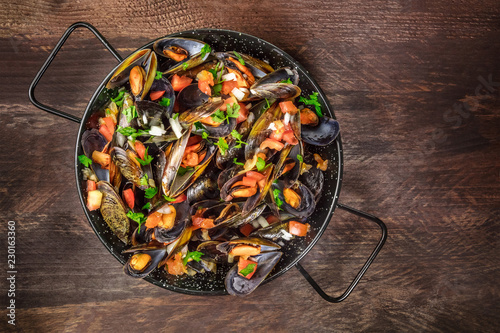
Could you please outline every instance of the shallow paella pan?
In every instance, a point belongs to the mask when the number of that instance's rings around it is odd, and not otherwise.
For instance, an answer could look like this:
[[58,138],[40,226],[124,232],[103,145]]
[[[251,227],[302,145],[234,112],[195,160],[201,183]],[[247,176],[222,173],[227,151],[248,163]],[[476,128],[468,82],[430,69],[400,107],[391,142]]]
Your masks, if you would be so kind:
[[[381,220],[371,215],[338,203],[342,178],[343,158],[340,134],[334,142],[326,147],[315,147],[311,150],[327,157],[331,164],[325,174],[323,193],[313,216],[308,219],[311,229],[306,237],[299,237],[289,242],[282,248],[283,256],[272,272],[267,277],[264,284],[278,277],[294,266],[299,270],[321,297],[330,302],[339,302],[345,299],[352,291],[364,274],[384,244],[387,237],[387,228]],[[344,293],[337,297],[328,296],[298,262],[314,247],[327,227],[336,207],[374,222],[380,227],[382,232],[379,242],[359,272]],[[77,156],[83,154],[80,143],[86,122],[91,115],[109,101],[105,85],[120,64],[113,69],[96,90],[89,103],[82,118],[71,115],[42,104],[35,99],[34,92],[36,86],[62,46],[73,31],[80,27],[90,29],[121,64],[123,59],[95,28],[88,23],[77,22],[67,29],[31,84],[29,94],[31,102],[40,109],[64,118],[80,123],[75,154],[75,170],[80,200],[88,220],[94,231],[103,244],[114,257],[123,264],[127,261],[129,254],[121,254],[128,247],[113,234],[99,213],[87,211],[85,203],[84,194],[85,186],[81,176],[82,165],[78,163]],[[277,47],[257,37],[233,31],[217,29],[198,29],[171,34],[165,37],[187,37],[201,40],[209,44],[217,51],[226,51],[233,50],[266,60],[275,68],[287,66],[294,68],[298,71],[300,78],[299,86],[305,94],[319,92],[319,99],[325,113],[334,118],[334,113],[324,94],[316,82],[302,66],[290,56]],[[227,294],[224,284],[225,269],[221,268],[214,274],[198,274],[194,276],[171,276],[158,269],[144,279],[161,287],[178,292],[197,295],[222,295]],[[152,48],[153,40],[139,49]]]

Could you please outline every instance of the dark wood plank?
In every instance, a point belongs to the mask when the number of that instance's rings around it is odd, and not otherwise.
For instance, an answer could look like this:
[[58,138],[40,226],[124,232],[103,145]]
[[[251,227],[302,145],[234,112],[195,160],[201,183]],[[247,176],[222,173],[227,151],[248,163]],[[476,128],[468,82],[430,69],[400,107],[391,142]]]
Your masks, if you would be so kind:
[[[496,0],[464,2],[415,0],[382,2],[278,1],[243,2],[215,1],[122,2],[117,0],[68,2],[30,0],[22,2],[3,2],[0,17],[0,127],[0,201],[2,245],[6,236],[6,220],[17,222],[17,328],[35,332],[56,331],[162,330],[171,331],[239,331],[251,328],[257,331],[496,331],[500,321],[498,277],[500,265],[498,248],[500,204],[500,65],[500,11]],[[345,161],[341,202],[381,216],[390,230],[386,246],[352,295],[343,303],[332,305],[323,301],[294,269],[245,298],[184,296],[124,276],[118,262],[102,246],[85,219],[74,185],[73,157],[77,125],[41,112],[27,101],[28,85],[64,30],[73,22],[83,20],[94,24],[124,56],[150,40],[172,32],[203,27],[226,28],[253,34],[274,43],[300,61],[319,82],[335,109],[342,128]],[[94,90],[116,62],[87,31],[74,33],[36,91],[40,101],[80,116]],[[326,233],[302,263],[330,294],[340,293],[361,266],[377,240],[377,228],[341,212],[336,212]],[[8,327],[4,316],[0,323],[1,331]],[[7,303],[6,292],[2,289],[2,305]],[[484,80],[494,82],[486,88]]]

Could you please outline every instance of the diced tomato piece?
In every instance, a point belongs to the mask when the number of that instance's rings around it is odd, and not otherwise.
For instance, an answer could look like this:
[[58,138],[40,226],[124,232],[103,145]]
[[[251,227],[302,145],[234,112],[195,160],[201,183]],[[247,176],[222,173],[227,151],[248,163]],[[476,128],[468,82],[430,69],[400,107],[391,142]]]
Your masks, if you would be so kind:
[[176,74],[172,77],[171,84],[172,86],[174,91],[180,91],[187,86],[190,85],[193,80],[193,79],[190,78],[186,76],[179,76]]
[[113,134],[111,132],[108,127],[104,124],[99,127],[99,131],[104,137],[108,142],[112,141]]
[[132,189],[129,188],[129,189],[124,190],[123,193],[124,198],[127,204],[130,209],[133,209],[135,205],[135,195]]
[[148,228],[153,228],[155,227],[162,222],[162,214],[158,212],[153,212],[155,213],[151,213],[147,218],[145,225]]
[[87,202],[87,208],[91,211],[95,210],[100,208],[103,194],[98,190],[88,191]]
[[248,116],[249,112],[249,111],[244,103],[238,103],[240,107],[239,114],[238,112],[237,122],[238,124],[246,120]]
[[202,141],[202,137],[198,135],[194,135],[192,136],[188,139],[187,146],[191,146],[198,143]]
[[262,174],[256,171],[248,171],[247,173],[246,171],[246,176],[252,178],[256,179],[257,181],[265,178],[266,177]]
[[250,234],[254,229],[252,225],[253,224],[247,223],[249,224],[246,224],[239,229],[242,234],[247,237],[250,235]]
[[197,74],[198,84],[198,88],[204,93],[209,96],[211,96],[211,88],[214,84],[213,78],[213,74],[206,70],[203,70]]
[[89,192],[97,189],[96,184],[95,182],[91,180],[87,180],[87,192]]
[[[259,263],[249,260],[247,260],[240,258],[238,262],[238,274],[241,276],[245,277],[246,279],[250,279],[254,274],[257,268],[258,264]],[[244,275],[240,272],[249,266],[247,265],[254,265],[252,271],[245,275]]]
[[229,81],[224,81],[222,84],[221,93],[225,95],[229,95],[233,89],[238,87],[238,83],[236,80],[233,80]]
[[144,160],[146,151],[146,149],[143,143],[137,140],[136,140],[134,144],[134,147],[139,157],[143,160]]
[[212,94],[211,88],[208,82],[209,81],[198,81],[198,86],[199,90],[203,92],[205,94],[209,96],[213,95]]
[[96,151],[93,152],[92,156],[92,160],[97,163],[100,164],[103,169],[105,169],[109,168],[109,166],[111,159],[109,154],[107,154],[100,152],[96,150]]
[[273,122],[274,126],[276,129],[271,133],[270,138],[275,140],[280,141],[282,140],[283,134],[285,131],[285,127],[281,120],[278,120]]
[[186,194],[182,194],[175,198],[176,200],[172,202],[171,203],[171,204],[176,203],[184,202],[187,198]]
[[286,130],[283,135],[283,141],[284,141],[290,144],[290,145],[294,145],[298,144],[298,141],[295,136],[293,131],[291,130]]
[[150,99],[153,101],[155,101],[162,97],[164,95],[165,91],[151,91],[150,94]]
[[112,133],[110,134],[114,134],[115,128],[116,122],[115,124],[116,118],[112,117],[113,116],[110,116],[102,118],[104,122],[108,128],[108,130]]
[[296,221],[289,221],[289,233],[298,236],[306,236],[306,235],[309,230],[310,226],[308,223],[304,224]]
[[193,230],[200,229],[200,228],[209,229],[214,227],[214,220],[201,217],[193,216],[192,219],[193,226]]
[[296,114],[298,110],[297,108],[292,101],[283,101],[285,102],[280,102],[279,105],[283,113],[289,113],[292,115]]
[[256,186],[257,182],[258,181],[254,178],[246,177],[244,176],[242,180],[242,185],[252,187]]
[[228,103],[231,107],[234,103],[237,103],[236,99],[233,97],[229,97],[231,98],[226,99],[223,104],[220,108],[220,110],[225,111],[227,110],[227,105]]
[[277,217],[273,215],[269,215],[266,217],[266,221],[270,224],[272,224],[280,221],[281,220]]
[[284,148],[284,144],[276,140],[268,138],[269,139],[265,139],[261,144],[259,148],[262,150],[267,149],[265,148],[273,149],[279,151]]
[[182,253],[180,252],[171,258],[166,261],[167,269],[168,274],[175,275],[182,275],[186,273],[186,269],[182,261]]

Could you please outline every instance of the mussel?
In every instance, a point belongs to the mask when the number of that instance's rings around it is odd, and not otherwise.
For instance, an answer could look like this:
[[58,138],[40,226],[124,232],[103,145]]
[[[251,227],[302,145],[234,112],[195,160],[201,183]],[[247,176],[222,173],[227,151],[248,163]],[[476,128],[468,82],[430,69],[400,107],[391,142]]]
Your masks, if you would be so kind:
[[273,197],[277,205],[294,216],[301,218],[305,218],[311,216],[315,209],[316,205],[314,196],[307,186],[299,182],[296,183],[290,187],[287,187],[283,181],[278,181],[272,184],[272,189]]
[[104,220],[108,225],[113,233],[123,242],[127,245],[129,242],[129,233],[130,223],[126,213],[125,205],[113,188],[110,183],[103,181],[99,181],[97,184],[97,188],[103,195],[100,210]]
[[151,246],[147,244],[142,245],[134,247],[127,250],[123,251],[123,253],[133,253],[124,266],[124,272],[128,275],[137,278],[143,278],[150,274],[159,264],[163,260],[167,254],[167,250],[165,246]]
[[301,136],[304,142],[308,143],[312,145],[321,146],[325,146],[329,144],[335,140],[340,132],[340,127],[338,121],[327,116],[319,117],[319,124],[316,126],[301,125]]
[[161,70],[167,74],[174,74],[186,69],[196,67],[205,61],[211,53],[204,50],[209,49],[209,45],[199,40],[186,38],[174,37],[168,37],[156,41],[153,46],[154,51],[162,58],[160,66]]

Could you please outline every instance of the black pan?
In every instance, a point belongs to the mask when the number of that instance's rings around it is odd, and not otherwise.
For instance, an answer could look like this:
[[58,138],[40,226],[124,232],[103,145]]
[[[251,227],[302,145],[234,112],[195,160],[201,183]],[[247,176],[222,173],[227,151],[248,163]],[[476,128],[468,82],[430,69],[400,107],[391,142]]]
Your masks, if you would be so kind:
[[[322,196],[313,215],[308,221],[312,227],[306,237],[299,237],[287,243],[282,249],[283,257],[264,282],[268,282],[282,275],[295,265],[298,269],[324,299],[330,302],[339,302],[345,299],[352,291],[373,261],[385,242],[387,235],[387,229],[381,220],[373,216],[338,203],[342,178],[343,158],[340,134],[334,142],[326,147],[314,147],[312,151],[327,157],[331,162],[325,176],[325,182]],[[374,222],[380,226],[382,233],[380,240],[365,264],[344,293],[338,297],[328,296],[302,267],[299,262],[313,247],[326,229],[336,207],[340,208]],[[83,154],[80,143],[86,122],[91,115],[110,100],[104,87],[106,83],[120,63],[104,79],[93,95],[81,119],[37,102],[34,93],[35,87],[66,40],[75,29],[81,27],[88,28],[121,63],[123,59],[95,28],[88,23],[78,22],[68,28],[38,73],[30,86],[29,95],[31,102],[40,109],[64,118],[80,123],[74,159],[76,179],[80,200],[85,213],[90,224],[97,236],[108,250],[123,265],[129,256],[121,253],[127,247],[112,233],[98,212],[89,212],[86,208],[84,196],[85,185],[81,175],[82,165],[78,163],[77,156]],[[299,85],[305,95],[317,91],[325,114],[335,118],[333,111],[325,95],[316,82],[302,66],[289,55],[277,47],[257,37],[238,32],[218,29],[199,29],[167,35],[171,37],[187,37],[202,40],[211,45],[213,50],[220,51],[234,50],[268,61],[273,68],[288,66],[295,68],[300,76]],[[194,276],[183,276],[179,277],[168,275],[158,269],[144,279],[154,284],[173,291],[196,295],[227,295],[224,285],[224,271],[220,270],[215,274],[198,274]],[[154,40],[140,48],[151,48]]]

